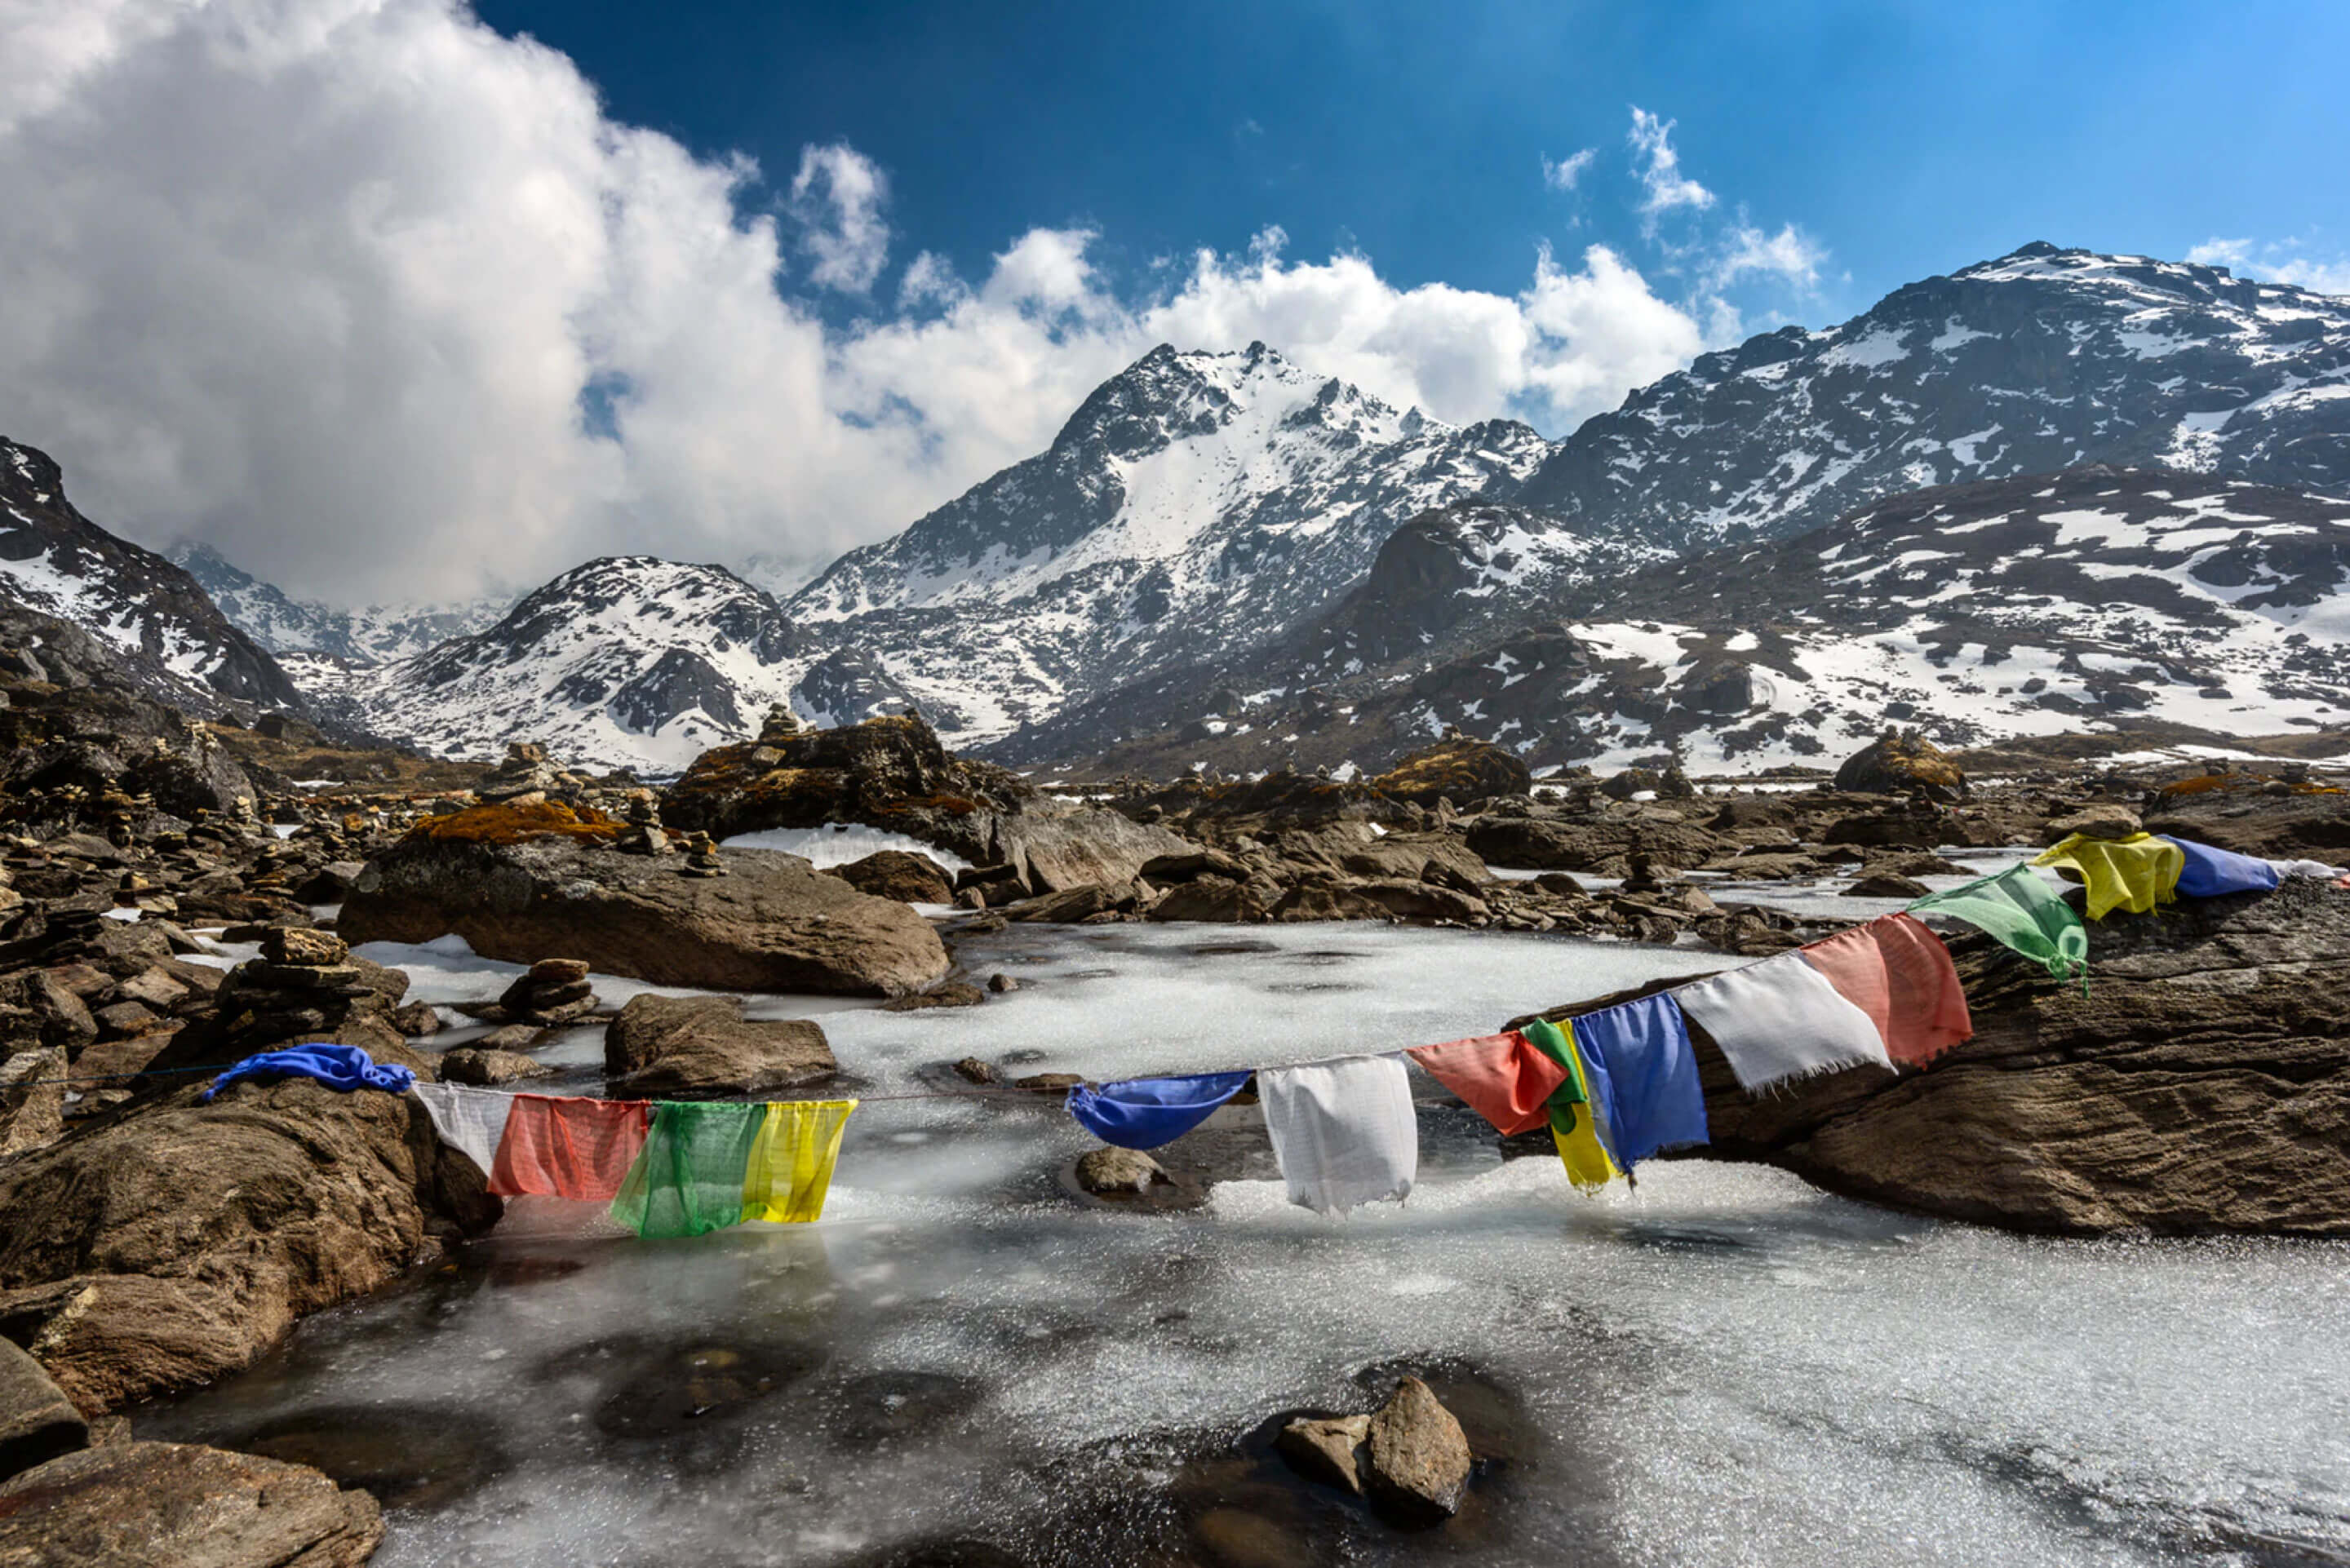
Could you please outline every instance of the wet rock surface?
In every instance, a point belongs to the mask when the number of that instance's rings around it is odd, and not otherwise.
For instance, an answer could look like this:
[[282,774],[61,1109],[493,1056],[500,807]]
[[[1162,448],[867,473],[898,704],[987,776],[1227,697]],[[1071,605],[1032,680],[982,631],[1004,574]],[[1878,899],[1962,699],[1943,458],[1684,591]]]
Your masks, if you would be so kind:
[[151,1568],[354,1568],[371,1557],[384,1532],[380,1507],[362,1490],[340,1489],[327,1477],[302,1466],[199,1446],[131,1441],[70,1454],[0,1482],[0,1563],[14,1568],[82,1563]]

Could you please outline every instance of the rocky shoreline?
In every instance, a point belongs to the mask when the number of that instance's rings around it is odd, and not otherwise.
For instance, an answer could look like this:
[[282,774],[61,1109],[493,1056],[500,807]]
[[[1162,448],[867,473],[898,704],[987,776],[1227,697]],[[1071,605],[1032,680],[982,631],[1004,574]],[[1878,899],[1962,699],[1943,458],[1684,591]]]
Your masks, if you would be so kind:
[[[591,973],[726,992],[839,991],[911,1007],[988,1005],[993,995],[956,947],[1014,923],[1376,921],[1689,947],[1690,974],[1821,935],[1830,924],[1730,895],[1731,886],[1836,883],[1853,898],[1914,898],[1952,848],[2041,844],[2075,823],[2130,819],[2256,853],[2339,857],[2350,847],[2350,794],[2303,771],[2161,779],[2048,774],[1972,787],[1949,761],[1892,735],[1830,778],[1709,787],[1672,773],[1534,780],[1503,751],[1447,739],[1372,779],[1108,780],[1061,793],[946,752],[918,717],[808,732],[778,712],[756,744],[717,749],[667,790],[565,771],[525,745],[463,786],[299,788],[235,737],[128,690],[83,698],[0,657],[0,738],[12,746],[0,804],[0,1560],[362,1563],[381,1533],[375,1502],[297,1465],[130,1438],[115,1411],[245,1367],[310,1313],[368,1294],[491,1229],[503,1207],[406,1096],[334,1094],[305,1081],[242,1085],[204,1105],[196,1087],[221,1064],[293,1040],[349,1043],[428,1078],[496,1085],[547,1071],[532,1054],[568,1028],[602,1025],[612,1081],[670,1096],[765,1095],[826,1084],[839,1069],[815,1023],[748,1019],[730,996],[604,1003]],[[1769,1161],[1830,1190],[1918,1212],[2048,1233],[2350,1235],[2350,898],[2309,883],[2102,925],[2088,993],[2036,974],[1981,939],[1953,942],[1977,1018],[1977,1037],[1922,1075],[1843,1074],[1757,1100],[1738,1094],[1720,1054],[1700,1040],[1717,1158]],[[449,938],[534,969],[475,1014],[497,1032],[442,1051],[432,1037],[458,1019],[406,1001],[410,977],[350,952],[352,943]],[[1075,1201],[1180,1207],[1254,1155],[1241,1148],[1171,1175],[1148,1158],[1074,1176]],[[856,823],[906,843],[835,868],[722,838]],[[1017,1078],[1017,1069],[970,1062],[963,1075]]]

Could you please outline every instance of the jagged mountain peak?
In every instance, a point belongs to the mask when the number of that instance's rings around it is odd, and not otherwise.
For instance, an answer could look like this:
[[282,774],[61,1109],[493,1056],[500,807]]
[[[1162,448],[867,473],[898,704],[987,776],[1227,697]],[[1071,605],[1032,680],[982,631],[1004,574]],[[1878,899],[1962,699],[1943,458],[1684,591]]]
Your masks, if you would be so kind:
[[0,592],[35,612],[69,622],[182,680],[232,701],[267,707],[300,707],[296,688],[272,657],[228,620],[192,574],[153,552],[120,538],[85,517],[66,496],[61,466],[40,450],[0,437]]

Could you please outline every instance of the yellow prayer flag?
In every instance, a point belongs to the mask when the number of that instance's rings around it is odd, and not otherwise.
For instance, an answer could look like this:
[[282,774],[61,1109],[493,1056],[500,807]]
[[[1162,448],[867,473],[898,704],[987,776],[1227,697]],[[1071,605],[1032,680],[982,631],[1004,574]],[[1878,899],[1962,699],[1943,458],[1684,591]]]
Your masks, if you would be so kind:
[[743,1191],[743,1219],[788,1222],[811,1222],[820,1218],[848,1116],[859,1104],[856,1100],[769,1102],[747,1164]]

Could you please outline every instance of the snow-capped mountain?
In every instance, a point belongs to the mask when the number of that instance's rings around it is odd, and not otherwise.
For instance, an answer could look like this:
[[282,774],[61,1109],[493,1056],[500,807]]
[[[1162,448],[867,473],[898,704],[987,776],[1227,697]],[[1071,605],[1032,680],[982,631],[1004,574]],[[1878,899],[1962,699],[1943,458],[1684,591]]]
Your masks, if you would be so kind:
[[271,657],[226,619],[189,573],[158,555],[118,537],[85,518],[65,496],[60,469],[46,453],[0,437],[0,594],[36,612],[70,623],[194,685],[160,693],[166,701],[182,701],[191,689],[259,706],[300,708],[296,688]]
[[1044,452],[997,474],[886,542],[848,554],[788,601],[793,618],[828,642],[870,654],[952,741],[968,745],[1210,646],[1258,642],[1307,618],[1356,583],[1395,527],[1431,505],[1513,492],[1550,450],[1530,427],[1498,420],[1462,430],[1390,408],[1344,382],[1310,373],[1259,343],[1238,354],[1181,353],[1162,346],[1095,390]]
[[[1222,711],[1211,750],[1223,767],[1378,762],[1453,727],[1516,748],[1533,765],[1587,763],[1607,768],[1678,753],[1693,770],[1742,772],[1793,762],[1835,762],[1890,723],[1917,726],[1942,744],[2097,731],[2210,742],[2350,724],[2350,501],[2177,472],[2089,466],[2054,475],[1979,482],[1890,497],[1804,536],[1678,558],[1616,581],[1587,618],[1525,624],[1439,660],[1407,659],[1324,687],[1254,671],[1268,685]],[[1130,718],[1111,759],[1149,768],[1202,747],[1173,722],[1165,707]],[[1033,736],[1041,754],[1087,755],[1107,741],[1112,709],[1101,703],[1058,732]]]
[[2314,489],[2350,487],[2350,297],[2232,277],[2222,268],[2030,244],[2006,256],[1900,288],[1858,317],[1822,332],[1790,327],[1694,361],[1575,430],[1514,498],[1585,526],[1627,530],[1679,551],[1801,533],[1883,496],[1929,486],[2098,462],[2164,467]]
[[566,763],[664,773],[681,770],[704,749],[754,734],[767,705],[785,701],[815,656],[776,601],[723,568],[629,556],[598,558],[566,573],[520,600],[495,624],[344,684],[343,689],[376,731],[440,753],[463,758],[494,758],[511,739],[541,740]]
[[386,663],[414,656],[446,639],[483,630],[499,619],[513,602],[503,595],[450,606],[380,605],[348,610],[295,597],[234,566],[208,545],[185,541],[165,553],[205,589],[223,614],[262,647],[276,656],[309,651],[355,664]]

